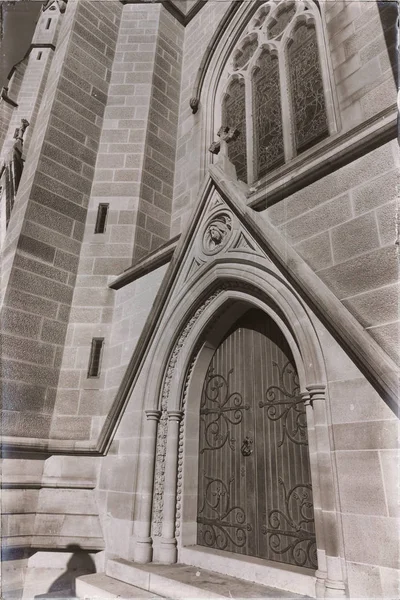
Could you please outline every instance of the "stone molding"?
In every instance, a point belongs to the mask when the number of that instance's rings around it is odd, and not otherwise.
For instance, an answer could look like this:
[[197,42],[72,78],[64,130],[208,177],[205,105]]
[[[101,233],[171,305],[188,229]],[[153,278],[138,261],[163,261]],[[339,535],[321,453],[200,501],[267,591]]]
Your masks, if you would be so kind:
[[8,95],[9,88],[4,86],[5,87],[2,87],[0,94],[0,98],[6,102],[8,104],[13,107],[13,108],[18,107],[18,103],[11,99]]
[[[155,3],[161,3],[164,7],[179,23],[185,27],[203,7],[206,1],[207,0],[197,0],[197,3],[193,5],[187,13],[181,11],[175,3],[170,0],[150,0],[150,2]],[[119,0],[123,4],[149,4],[148,0]]]
[[[243,0],[238,0],[233,2],[219,23],[206,49],[200,64],[194,84],[191,97],[189,103],[193,114],[196,114],[199,108],[204,81],[210,64],[213,58],[214,53],[223,37],[227,27],[243,3]],[[252,5],[251,11],[248,16],[250,18],[256,11],[263,2],[254,1]],[[242,24],[242,28],[238,35],[245,29],[247,22]]]
[[170,261],[180,238],[180,234],[173,238],[168,242],[144,258],[138,261],[111,282],[109,286],[111,289],[118,290],[162,266],[166,264]]
[[393,105],[351,130],[333,135],[328,138],[315,147],[295,158],[258,182],[256,187],[252,188],[247,194],[249,207],[259,211],[264,209],[287,197],[365,155],[377,148],[396,138],[398,129],[397,120],[397,105]]
[[[398,410],[397,381],[398,368],[393,362],[297,253],[287,246],[284,238],[263,215],[255,214],[246,205],[244,192],[235,182],[227,180],[226,176],[216,165],[210,168],[211,178],[207,177],[200,191],[198,203],[194,210],[187,229],[181,236],[158,294],[126,371],[109,414],[98,439],[92,442],[69,440],[43,440],[23,438],[4,438],[3,443],[7,450],[17,450],[44,451],[52,453],[101,455],[106,454],[121,419],[131,391],[139,375],[140,370],[151,349],[151,345],[159,331],[162,319],[166,312],[178,277],[187,258],[187,250],[196,232],[212,190],[216,187],[229,210],[260,247],[267,260],[273,260],[275,270],[288,280],[299,295],[334,336],[374,386],[391,409],[397,414]],[[196,276],[196,282],[192,282],[199,290],[200,297],[206,291],[201,289],[201,282],[207,271],[201,271]],[[164,390],[165,400],[162,410],[166,411],[169,386],[167,379]],[[206,268],[212,268],[215,260],[220,262],[225,259],[219,255],[210,261]],[[259,269],[261,257],[247,256]],[[159,423],[162,430],[163,416]]]
[[[194,406],[193,402],[198,396],[196,390],[191,387],[192,378],[198,379],[202,377],[202,367],[196,367],[199,355],[207,345],[207,352],[212,352],[212,343],[208,336],[215,329],[216,323],[208,316],[214,313],[214,319],[221,316],[219,298],[226,292],[232,290],[242,290],[251,296],[263,294],[259,288],[249,283],[232,281],[225,283],[207,298],[213,298],[212,305],[205,300],[192,317],[188,316],[183,331],[185,341],[182,345],[182,333],[173,346],[170,355],[176,357],[178,352],[184,352],[189,361],[184,378],[179,383],[170,368],[171,361],[165,362],[167,377],[175,382],[173,389],[168,388],[168,393],[174,397],[181,396],[180,408],[184,415],[180,426],[178,443],[176,449],[176,471],[173,475],[176,480],[175,515],[175,529],[169,540],[158,537],[161,544],[154,547],[157,561],[162,559],[162,562],[174,562],[176,558],[175,542],[178,537],[184,546],[193,544],[187,540],[187,534],[182,535],[182,529],[185,525],[185,521],[182,522],[182,515],[186,510],[182,511],[182,504],[188,491],[184,489],[185,457],[185,434],[186,422],[189,417],[192,423],[187,428],[193,432]],[[326,420],[320,418],[326,410],[325,403],[325,383],[315,373],[314,382],[306,385],[302,395],[308,399],[323,400],[318,405],[317,422],[320,426],[317,435],[313,425],[314,419],[312,402],[307,402],[309,434],[314,442],[317,463],[314,467],[313,484],[319,489],[320,485],[332,487],[334,485],[331,465],[327,472],[321,465],[327,466],[325,461],[317,462],[323,447],[327,447],[325,442],[327,428],[320,425]],[[318,572],[318,582],[320,597],[324,596],[326,590],[335,589],[338,598],[344,597],[345,584],[335,556],[329,556],[329,561],[325,562],[325,529],[329,530],[331,538],[335,538],[335,547],[339,546],[340,531],[338,527],[335,509],[332,513],[332,508],[322,506],[323,510],[330,512],[329,523],[325,522],[324,515],[319,527],[319,558],[322,567]],[[158,364],[163,353],[162,349],[153,356],[154,363]],[[329,528],[332,523],[332,517],[335,517],[336,527],[333,533]],[[183,363],[175,360],[173,367],[179,364],[181,368]],[[186,410],[187,402],[191,402],[191,409]],[[153,395],[154,389],[148,389],[149,396]],[[203,322],[195,328],[195,321]],[[186,313],[185,308],[181,306],[179,310]],[[185,516],[192,523],[193,517]],[[159,523],[160,531],[165,524]],[[194,491],[190,487],[190,495]],[[193,468],[187,465],[187,469]]]
[[398,382],[399,368],[380,346],[371,337],[341,302],[293,249],[288,246],[284,238],[267,219],[260,215],[255,216],[239,199],[244,193],[232,182],[228,181],[218,167],[212,166],[210,172],[220,193],[231,200],[235,198],[236,216],[247,225],[255,239],[266,252],[316,315],[344,349],[364,375],[375,388],[392,411],[398,416],[400,409],[398,394]]

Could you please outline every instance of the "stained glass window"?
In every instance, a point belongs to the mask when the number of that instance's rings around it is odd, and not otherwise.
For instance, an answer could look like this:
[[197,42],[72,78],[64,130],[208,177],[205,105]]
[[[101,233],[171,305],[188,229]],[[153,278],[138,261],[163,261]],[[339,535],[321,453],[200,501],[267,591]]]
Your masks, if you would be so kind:
[[240,49],[236,51],[233,62],[235,70],[239,69],[245,66],[253,55],[256,50],[258,46],[258,42],[257,38],[253,38],[245,41]]
[[[249,183],[262,179],[270,172],[327,137],[335,117],[331,112],[332,102],[326,103],[323,76],[324,64],[317,37],[321,17],[317,1],[315,6],[310,2],[298,2],[294,0],[276,0],[261,5],[244,31],[243,35],[234,49],[231,60],[227,61],[226,76],[231,82],[222,98],[221,125],[240,130],[240,137],[228,143],[228,154],[236,169],[238,178]],[[249,148],[246,143],[246,126],[252,130],[248,132]]]
[[229,143],[228,148],[228,152],[229,158],[236,168],[238,179],[247,182],[247,168],[246,145],[246,117],[245,94],[245,85],[243,80],[235,79],[230,85],[223,101],[222,124],[225,126],[238,129],[240,134],[236,140]]
[[297,152],[303,151],[315,144],[328,135],[328,126],[322,78],[315,27],[303,24],[295,30],[294,39],[288,49],[288,66],[289,70],[293,117],[296,148]]
[[253,22],[253,27],[256,28],[261,29],[270,11],[270,7],[268,6],[263,6],[258,12]]
[[256,178],[260,178],[273,168],[283,163],[284,159],[284,154],[282,120],[280,90],[278,58],[265,51],[257,61],[257,68],[253,75],[253,87],[252,91],[253,101],[253,112],[255,139],[255,154],[254,159]]
[[277,36],[282,33],[291,20],[293,16],[296,11],[296,7],[294,3],[286,3],[283,9],[278,14],[272,22],[268,29],[269,36],[272,38]]

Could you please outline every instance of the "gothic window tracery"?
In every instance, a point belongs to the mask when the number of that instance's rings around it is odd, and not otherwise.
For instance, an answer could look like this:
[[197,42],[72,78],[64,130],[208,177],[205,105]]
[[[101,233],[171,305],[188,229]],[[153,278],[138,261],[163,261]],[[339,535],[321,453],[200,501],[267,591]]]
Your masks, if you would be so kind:
[[278,57],[269,52],[264,51],[257,61],[256,68],[253,72],[253,87],[252,91],[253,107],[253,120],[255,131],[255,143],[254,162],[256,178],[260,179],[272,168],[278,166],[284,162],[284,152],[281,105]]
[[319,141],[328,134],[328,128],[321,72],[319,61],[317,41],[315,27],[302,24],[295,30],[292,43],[288,47],[288,61],[290,77],[290,87],[292,98],[292,107],[297,151],[305,150],[311,145]]
[[236,167],[238,179],[251,183],[261,179],[270,172],[327,137],[332,129],[333,117],[328,115],[328,108],[333,102],[327,102],[327,94],[326,57],[322,42],[321,17],[316,3],[312,0],[269,0],[258,9],[233,50],[221,80],[224,91],[220,96],[220,125],[235,128],[240,131],[239,137],[229,145],[228,152],[230,159]]

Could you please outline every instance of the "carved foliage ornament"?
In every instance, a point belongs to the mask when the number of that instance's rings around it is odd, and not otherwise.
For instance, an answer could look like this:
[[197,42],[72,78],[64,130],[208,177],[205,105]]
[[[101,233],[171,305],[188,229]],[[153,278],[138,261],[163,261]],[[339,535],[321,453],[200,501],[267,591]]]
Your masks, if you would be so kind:
[[[165,474],[166,443],[168,430],[167,413],[169,399],[172,380],[179,355],[191,330],[197,321],[210,304],[223,292],[230,289],[242,289],[259,297],[259,291],[249,284],[242,282],[226,282],[220,286],[198,307],[193,315],[189,320],[179,336],[171,353],[166,372],[161,398],[161,416],[157,432],[156,457],[153,503],[152,518],[152,536],[161,536]],[[177,504],[177,520],[179,523],[182,488],[181,484],[183,457],[183,437],[184,419],[182,419],[180,426],[178,475]],[[195,363],[195,359],[193,359],[186,378],[187,383]],[[183,411],[186,398],[186,388],[182,405]],[[200,341],[194,352],[197,356],[200,345]],[[209,328],[211,329],[214,322],[212,319]]]

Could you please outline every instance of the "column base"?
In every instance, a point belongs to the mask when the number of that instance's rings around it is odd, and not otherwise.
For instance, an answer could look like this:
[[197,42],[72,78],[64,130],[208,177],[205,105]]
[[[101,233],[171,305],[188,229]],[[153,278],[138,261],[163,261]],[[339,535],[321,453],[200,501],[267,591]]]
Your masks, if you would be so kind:
[[346,588],[345,584],[341,581],[334,581],[327,579],[325,582],[325,598],[334,598],[338,599],[343,598],[347,598],[346,592]]
[[157,547],[157,562],[165,564],[173,564],[177,562],[177,542],[175,538],[166,539],[162,537],[160,543]]
[[316,597],[317,599],[321,599],[325,598],[325,583],[327,576],[327,572],[317,570],[315,574],[316,578],[315,591],[316,589]]
[[133,560],[137,563],[144,564],[152,562],[152,556],[153,552],[152,543],[152,537],[146,538],[140,538],[136,539],[135,544],[133,550]]

